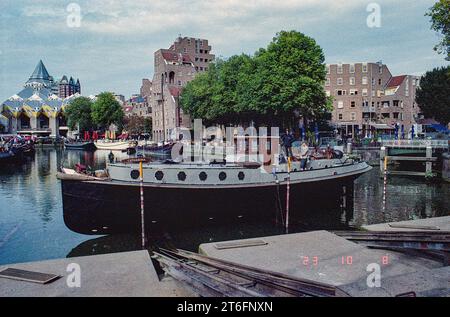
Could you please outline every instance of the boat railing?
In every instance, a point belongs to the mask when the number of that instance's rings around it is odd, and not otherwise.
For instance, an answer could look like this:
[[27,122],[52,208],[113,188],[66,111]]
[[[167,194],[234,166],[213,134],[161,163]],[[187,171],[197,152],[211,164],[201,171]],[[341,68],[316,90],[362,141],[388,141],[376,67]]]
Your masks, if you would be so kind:
[[428,147],[437,148],[448,148],[449,146],[449,141],[447,140],[383,140],[382,142],[382,146],[387,147],[411,148],[424,148]]

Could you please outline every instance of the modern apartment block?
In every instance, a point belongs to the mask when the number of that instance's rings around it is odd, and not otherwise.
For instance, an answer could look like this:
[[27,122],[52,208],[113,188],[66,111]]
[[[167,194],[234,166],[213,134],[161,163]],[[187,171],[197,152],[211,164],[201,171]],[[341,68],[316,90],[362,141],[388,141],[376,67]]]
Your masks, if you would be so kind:
[[387,66],[382,63],[372,63],[336,64],[327,65],[327,76],[325,87],[327,95],[333,97],[333,103],[332,122],[343,134],[352,135],[359,132],[363,135],[369,135],[375,131],[384,131],[393,130],[396,124],[403,126],[405,131],[410,131],[412,125],[416,124],[420,111],[415,102],[416,88],[419,84],[420,77],[408,75],[393,76]]
[[215,56],[211,52],[211,47],[208,43],[208,40],[185,37],[180,37],[167,49],[161,49],[155,52],[155,71],[152,83],[152,95],[151,99],[153,130],[153,139],[158,142],[170,139],[176,132],[177,128],[183,127],[191,129],[191,120],[190,116],[184,113],[179,105],[179,97],[184,86],[195,77],[198,73],[207,71],[210,63],[214,60]]

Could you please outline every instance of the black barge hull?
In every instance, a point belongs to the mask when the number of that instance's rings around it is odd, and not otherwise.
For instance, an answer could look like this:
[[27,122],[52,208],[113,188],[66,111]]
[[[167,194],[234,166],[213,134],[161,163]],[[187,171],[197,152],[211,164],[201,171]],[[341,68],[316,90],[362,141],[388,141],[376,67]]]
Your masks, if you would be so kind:
[[[145,221],[147,229],[153,226],[172,228],[177,227],[203,227],[212,221],[229,222],[243,217],[254,220],[269,219],[277,219],[281,223],[285,215],[286,205],[286,185],[273,185],[262,187],[230,188],[213,189],[209,188],[202,189],[194,188],[166,188],[155,186],[144,186],[145,214]],[[110,234],[136,232],[140,232],[141,226],[140,197],[140,188],[138,184],[128,184],[109,182],[87,182],[72,180],[61,180],[62,186],[64,220],[67,227],[73,231],[84,234]],[[336,179],[302,183],[291,185],[290,196],[290,215],[291,219],[314,209],[319,210],[335,209],[341,207],[344,193],[348,196],[353,194],[353,181],[360,175],[353,175]]]

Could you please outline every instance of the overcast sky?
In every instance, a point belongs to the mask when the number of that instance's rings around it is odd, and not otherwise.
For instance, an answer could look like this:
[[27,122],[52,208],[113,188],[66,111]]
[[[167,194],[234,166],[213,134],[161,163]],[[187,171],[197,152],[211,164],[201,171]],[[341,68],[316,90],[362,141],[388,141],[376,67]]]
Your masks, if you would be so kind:
[[[437,66],[448,65],[443,56],[436,53],[431,49],[440,39],[430,28],[429,18],[423,15],[435,0],[381,0],[376,2],[361,0],[183,0],[89,0],[77,1],[45,0],[0,0],[0,102],[19,91],[34,69],[39,59],[43,60],[50,74],[57,78],[67,75],[80,78],[84,95],[96,94],[102,91],[113,91],[128,96],[138,92],[142,78],[153,78],[153,52],[160,48],[168,48],[178,35],[210,39],[215,55],[225,57],[242,53],[253,54],[258,48],[266,46],[278,31],[295,29],[313,37],[323,47],[327,63],[369,61],[386,63],[394,74],[420,74]],[[371,13],[367,11],[367,6],[375,2],[381,9],[381,27],[368,27],[367,18]],[[68,7],[81,9],[81,21],[78,28],[77,19],[70,19]]]

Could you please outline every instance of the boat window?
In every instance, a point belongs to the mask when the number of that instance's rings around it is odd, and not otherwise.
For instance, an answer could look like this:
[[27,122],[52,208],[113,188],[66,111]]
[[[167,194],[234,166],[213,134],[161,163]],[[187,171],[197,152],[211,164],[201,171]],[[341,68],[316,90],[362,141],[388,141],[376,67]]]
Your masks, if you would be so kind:
[[178,175],[178,180],[183,181],[187,180],[186,179],[186,173],[184,172],[179,172]]
[[227,174],[225,172],[221,172],[219,175],[219,179],[222,181],[223,181],[227,178]]
[[165,174],[161,171],[159,171],[155,173],[155,178],[159,181],[161,181],[163,179],[164,175]]
[[199,175],[200,180],[202,181],[206,181],[207,177],[207,174],[205,172],[201,172]]
[[135,180],[137,180],[140,176],[140,172],[137,170],[132,170],[130,174],[131,178]]
[[239,172],[238,177],[240,181],[241,179],[241,181],[245,179],[245,175],[244,172]]

